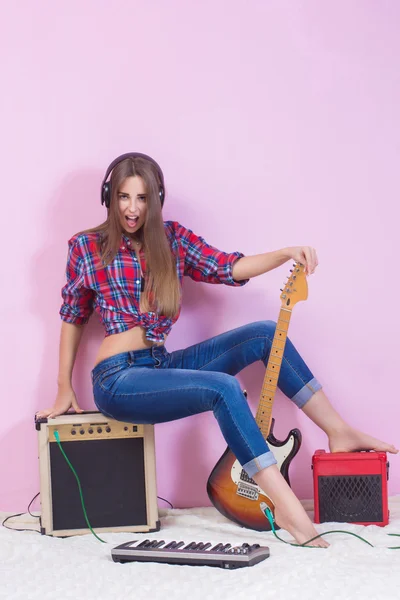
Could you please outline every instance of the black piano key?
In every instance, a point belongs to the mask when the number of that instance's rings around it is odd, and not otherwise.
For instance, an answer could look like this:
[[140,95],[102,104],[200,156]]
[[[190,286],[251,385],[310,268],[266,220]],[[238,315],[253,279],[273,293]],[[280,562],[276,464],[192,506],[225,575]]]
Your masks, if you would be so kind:
[[155,547],[155,548],[159,548],[165,544],[165,542],[166,541],[163,540],[159,541]]
[[219,551],[223,545],[222,543],[220,543],[216,544],[212,549],[211,547],[211,551]]
[[[207,546],[209,545],[207,544],[203,542],[202,542],[198,544],[195,549],[199,551],[203,551],[206,547]],[[212,544],[208,544],[210,545]]]
[[183,548],[184,550],[193,549],[195,545],[196,547],[196,542],[192,541]]
[[165,549],[169,549],[173,548],[173,546],[178,542],[174,541],[172,541],[168,543],[164,548]]
[[210,543],[205,543],[204,547],[202,549],[203,551],[207,549],[211,546],[213,545]]
[[158,541],[156,540],[154,540],[150,545],[151,548],[154,548],[158,546]]
[[196,544],[192,547],[192,550],[198,551],[202,550],[205,544],[201,542],[200,542]]
[[230,547],[231,549],[231,544],[228,543],[226,544],[221,548],[221,552],[226,552]]
[[177,549],[184,545],[186,543],[183,541],[181,541],[177,543],[174,547],[174,549]]
[[147,540],[143,540],[137,547],[137,548],[142,547],[143,547],[151,540],[145,539]]

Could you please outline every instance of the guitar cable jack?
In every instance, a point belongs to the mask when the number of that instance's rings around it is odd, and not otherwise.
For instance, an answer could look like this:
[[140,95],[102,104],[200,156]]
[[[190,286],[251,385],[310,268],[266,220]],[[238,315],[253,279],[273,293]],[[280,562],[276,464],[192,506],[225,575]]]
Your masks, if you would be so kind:
[[262,512],[266,517],[270,523],[272,529],[274,529],[274,517],[272,512],[268,505],[264,502],[261,502],[260,504],[260,508]]

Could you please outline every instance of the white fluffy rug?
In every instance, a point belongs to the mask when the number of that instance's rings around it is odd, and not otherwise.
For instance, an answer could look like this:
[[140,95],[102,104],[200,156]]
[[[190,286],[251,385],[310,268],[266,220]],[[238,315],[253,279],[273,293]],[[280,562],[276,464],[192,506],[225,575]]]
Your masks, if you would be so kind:
[[[62,539],[48,537],[32,532],[14,532],[0,526],[0,598],[8,600],[62,600],[72,598],[76,600],[108,600],[129,598],[135,600],[159,599],[218,600],[232,599],[317,600],[367,599],[400,600],[400,550],[386,550],[385,546],[400,546],[400,538],[388,537],[387,532],[400,533],[400,496],[390,499],[391,520],[389,526],[385,528],[326,523],[317,527],[319,532],[335,529],[344,529],[364,536],[377,547],[373,549],[355,538],[341,534],[328,535],[326,539],[331,543],[330,549],[294,548],[276,540],[271,533],[260,533],[240,528],[223,517],[213,508],[161,510],[161,531],[150,534],[112,533],[99,535],[108,543],[102,544],[91,534]],[[259,543],[270,547],[271,557],[252,567],[229,571],[218,568],[169,565],[150,563],[114,563],[111,558],[111,548],[126,541],[146,538],[171,540],[240,543]],[[9,520],[7,525],[21,528],[34,525],[36,520],[29,516]],[[286,540],[291,538],[286,532],[279,532]],[[312,509],[311,502],[305,502],[306,509]],[[0,513],[1,522],[8,514]]]

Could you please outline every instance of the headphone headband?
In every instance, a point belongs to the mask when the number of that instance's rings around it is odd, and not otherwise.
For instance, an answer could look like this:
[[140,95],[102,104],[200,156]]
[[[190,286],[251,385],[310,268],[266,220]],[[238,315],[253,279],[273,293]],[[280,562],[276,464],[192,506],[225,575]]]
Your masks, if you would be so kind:
[[164,178],[162,170],[156,161],[148,155],[136,152],[130,152],[121,155],[112,161],[107,170],[102,182],[101,191],[101,204],[105,204],[108,210],[111,202],[111,182],[106,181],[110,174],[117,164],[128,158],[142,158],[149,161],[156,167],[160,180],[160,186],[159,195],[162,208],[163,207],[165,195]]

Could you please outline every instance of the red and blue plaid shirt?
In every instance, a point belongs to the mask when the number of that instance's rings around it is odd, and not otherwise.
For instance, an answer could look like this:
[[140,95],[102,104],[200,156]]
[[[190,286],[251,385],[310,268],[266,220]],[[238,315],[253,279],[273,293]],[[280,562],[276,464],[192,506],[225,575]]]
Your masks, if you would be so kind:
[[[105,268],[98,251],[98,233],[76,235],[70,238],[66,272],[67,282],[62,289],[63,304],[60,310],[61,319],[66,322],[81,325],[87,322],[93,310],[97,312],[105,328],[106,336],[122,332],[137,326],[142,326],[146,331],[146,338],[150,341],[162,343],[179,317],[181,306],[175,318],[168,318],[155,312],[140,313],[139,305],[141,290],[141,279],[140,266],[128,235],[122,234],[120,247],[113,261]],[[181,286],[184,274],[196,281],[234,286],[243,286],[249,280],[235,281],[232,276],[232,268],[235,261],[244,256],[241,252],[225,253],[208,244],[205,240],[177,222],[167,220],[163,225],[172,250],[176,258],[176,267]]]

